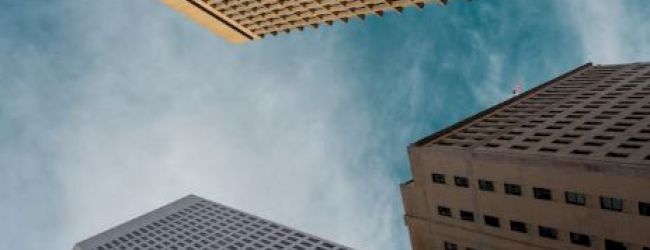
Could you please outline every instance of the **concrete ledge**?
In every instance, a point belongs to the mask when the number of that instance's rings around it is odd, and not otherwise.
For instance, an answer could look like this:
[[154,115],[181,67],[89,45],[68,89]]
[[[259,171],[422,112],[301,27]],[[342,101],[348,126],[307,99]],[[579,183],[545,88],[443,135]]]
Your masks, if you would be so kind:
[[163,0],[161,1],[173,9],[185,15],[195,22],[208,29],[214,33],[222,37],[232,43],[239,44],[253,40],[259,39],[259,37],[221,13],[220,13],[207,4],[200,0]]

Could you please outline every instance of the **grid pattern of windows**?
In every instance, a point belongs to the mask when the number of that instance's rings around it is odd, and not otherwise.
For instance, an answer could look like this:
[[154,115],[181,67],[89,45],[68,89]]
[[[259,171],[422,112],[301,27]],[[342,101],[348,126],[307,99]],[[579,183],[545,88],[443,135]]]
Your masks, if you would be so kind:
[[197,250],[208,249],[248,250],[261,249],[332,249],[343,250],[348,248],[272,222],[195,196],[188,196],[166,206],[77,244],[75,249],[88,250],[129,249],[193,249]]
[[[603,209],[621,212],[625,211],[623,208],[624,203],[622,199],[613,197],[608,197],[600,196],[600,207]],[[564,191],[565,196],[564,201],[567,204],[585,206],[587,202],[586,194],[573,191]],[[553,199],[553,190],[546,188],[533,187],[532,190],[534,198],[537,199],[552,201],[558,201]],[[504,188],[504,193],[509,195],[522,196],[523,192],[523,188],[521,185],[504,182],[503,184]],[[483,179],[478,179],[478,190],[494,191],[494,181],[487,181]],[[650,216],[650,203],[639,201],[638,204],[638,215]],[[437,173],[432,174],[434,181],[438,180],[444,184],[446,174]],[[470,183],[470,178],[466,177],[462,177],[462,183]],[[457,186],[465,187],[458,184],[457,180],[458,176],[456,176],[455,181]],[[625,213],[631,213],[630,211],[637,208],[631,208]]]
[[630,64],[624,65],[590,66],[551,82],[522,96],[504,104],[492,111],[467,121],[467,125],[463,125],[451,131],[432,138],[424,145],[467,148],[479,148],[483,150],[548,155],[560,155],[572,157],[625,162],[646,163],[650,161],[650,70],[650,64]]
[[[523,234],[529,234],[529,225],[532,229],[537,228],[537,235],[542,238],[556,240],[560,239],[560,232],[557,228],[544,225],[531,226],[531,225],[523,221],[517,220],[509,220],[509,226],[510,231]],[[569,231],[562,231],[566,238],[562,238],[563,240],[567,240],[573,244],[590,247],[592,244],[592,236],[587,234]],[[501,225],[501,218],[493,215],[483,215],[483,223],[487,226],[493,228],[498,228],[507,229],[508,227],[502,228]],[[604,240],[605,249],[626,249],[626,244],[618,241],[609,239],[605,237]],[[474,222],[475,213],[464,210],[459,210],[461,220]],[[452,209],[448,207],[438,206],[438,211],[441,216],[448,217],[452,217]]]
[[352,19],[364,19],[366,15],[375,15],[382,16],[384,11],[402,11],[405,7],[414,6],[421,8],[432,0],[377,1],[373,0],[346,0],[324,1],[294,1],[272,0],[184,0],[200,4],[211,11],[220,13],[249,32],[261,37],[271,34],[275,35],[281,32],[289,32],[294,29],[301,30],[310,27],[316,28],[321,24],[331,25],[336,21],[347,22]]

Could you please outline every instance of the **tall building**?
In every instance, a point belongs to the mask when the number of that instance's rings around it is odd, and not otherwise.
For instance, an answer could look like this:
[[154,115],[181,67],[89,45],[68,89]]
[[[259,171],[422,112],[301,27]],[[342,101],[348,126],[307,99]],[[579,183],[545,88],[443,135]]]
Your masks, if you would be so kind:
[[260,39],[266,36],[294,30],[302,30],[309,27],[316,28],[320,25],[331,25],[337,21],[347,22],[355,18],[363,19],[368,15],[375,15],[382,16],[384,12],[393,10],[401,12],[405,7],[414,6],[421,8],[426,4],[434,1],[444,5],[448,0],[162,0],[167,5],[184,14],[196,22],[233,43],[240,43]]
[[120,249],[143,250],[158,249],[181,250],[214,250],[218,249],[233,250],[283,249],[306,250],[348,250],[349,248],[317,237],[234,209],[196,196],[190,195],[169,204],[88,239],[78,243],[74,246],[74,250],[113,250]]
[[497,249],[619,249],[650,250],[650,63],[620,65],[595,65],[587,64],[412,144],[408,148],[413,179],[400,186],[406,213],[405,217],[414,250]]

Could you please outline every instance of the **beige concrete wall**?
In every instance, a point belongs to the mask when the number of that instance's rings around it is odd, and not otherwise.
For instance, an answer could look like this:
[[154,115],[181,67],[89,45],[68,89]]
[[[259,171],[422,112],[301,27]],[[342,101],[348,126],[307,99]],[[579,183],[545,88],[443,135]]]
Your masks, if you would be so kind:
[[[650,202],[650,178],[635,175],[638,171],[614,171],[620,167],[616,163],[575,161],[569,159],[546,157],[531,157],[524,154],[513,155],[499,154],[487,151],[432,147],[411,147],[410,154],[414,181],[402,187],[408,218],[423,220],[430,224],[430,237],[426,237],[430,242],[418,244],[442,250],[440,237],[460,242],[465,245],[479,249],[589,249],[569,242],[569,231],[591,235],[592,249],[604,249],[604,238],[625,242],[629,249],[639,249],[643,246],[650,246],[650,217],[638,214],[638,201]],[[624,199],[624,212],[617,212],[600,209],[600,195]],[[575,191],[587,194],[587,206],[566,205],[564,191]],[[558,229],[558,240],[550,240],[538,236],[537,225],[551,226]],[[532,187],[551,188],[553,201],[539,200],[533,197]],[[505,182],[522,185],[523,196],[505,195],[503,186]],[[528,233],[524,234],[509,230],[509,219],[527,223]],[[495,192],[478,191],[478,178],[494,181]],[[494,228],[484,225],[483,214],[500,217],[501,228]],[[470,188],[457,187],[452,180],[455,175],[469,178]],[[475,212],[475,222],[469,222],[460,220],[459,209]],[[433,172],[446,175],[447,185],[435,184],[430,180]],[[453,218],[439,216],[436,209],[439,204],[452,209]],[[625,166],[635,168],[644,166]]]

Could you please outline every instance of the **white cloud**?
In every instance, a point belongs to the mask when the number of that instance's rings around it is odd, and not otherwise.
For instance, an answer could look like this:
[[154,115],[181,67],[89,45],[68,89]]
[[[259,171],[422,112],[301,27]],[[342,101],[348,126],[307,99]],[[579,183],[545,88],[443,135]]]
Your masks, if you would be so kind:
[[[156,1],[71,1],[61,3],[70,8],[65,19],[67,41],[75,44],[74,57],[62,55],[46,63],[45,68],[55,69],[61,65],[78,65],[70,69],[74,74],[64,79],[35,75],[33,79],[16,79],[27,84],[50,80],[62,100],[43,100],[49,107],[34,107],[18,104],[27,113],[45,118],[21,117],[25,123],[44,121],[53,126],[24,136],[42,144],[50,157],[42,166],[52,173],[57,191],[47,195],[58,209],[54,240],[47,236],[22,246],[19,230],[0,229],[0,242],[25,249],[69,249],[76,242],[187,194],[193,193],[350,246],[362,249],[388,249],[403,248],[407,240],[403,235],[394,236],[394,228],[402,226],[399,196],[397,183],[387,175],[387,166],[358,166],[369,145],[377,142],[366,133],[373,129],[366,111],[360,108],[355,92],[346,84],[355,77],[345,70],[345,55],[337,48],[338,38],[327,30],[301,35],[294,34],[243,46],[229,45],[167,9]],[[34,87],[21,90],[13,99],[42,99],[48,96]],[[28,205],[43,206],[41,200],[28,203],[11,198],[16,204],[0,204],[5,207],[16,208]],[[2,159],[17,164],[37,155],[23,152],[23,156]],[[33,170],[34,164],[0,169],[18,176],[20,168]],[[28,222],[23,230],[39,234],[35,228],[43,219]],[[49,208],[40,207],[21,216],[25,218]],[[54,118],[44,114],[56,111]],[[30,180],[30,185],[43,185]],[[70,63],[56,60],[75,60]]]
[[646,28],[650,23],[650,14],[647,10],[647,1],[636,1],[580,0],[573,1],[559,1],[557,8],[563,10],[568,22],[574,27],[582,43],[584,59],[599,64],[626,63],[650,60],[650,47],[646,46],[650,43],[650,29]]

